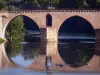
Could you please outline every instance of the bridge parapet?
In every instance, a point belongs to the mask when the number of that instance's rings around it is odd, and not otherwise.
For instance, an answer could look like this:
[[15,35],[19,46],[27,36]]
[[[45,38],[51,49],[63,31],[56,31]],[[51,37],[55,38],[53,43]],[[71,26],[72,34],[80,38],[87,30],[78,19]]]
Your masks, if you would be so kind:
[[44,12],[100,12],[100,10],[96,10],[86,9],[88,10],[84,9],[86,10],[82,9],[66,9],[62,10],[20,10],[8,11],[0,11],[0,13],[29,13],[27,12],[31,13],[36,12],[41,12],[39,13]]

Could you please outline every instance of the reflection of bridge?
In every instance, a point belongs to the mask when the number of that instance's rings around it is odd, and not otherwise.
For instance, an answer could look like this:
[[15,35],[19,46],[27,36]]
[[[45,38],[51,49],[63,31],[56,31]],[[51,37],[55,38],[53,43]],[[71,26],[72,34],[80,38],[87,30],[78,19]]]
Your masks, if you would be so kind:
[[[74,16],[78,16],[81,17],[87,21],[92,25],[94,29],[99,29],[100,27],[100,11],[98,10],[50,10],[52,11],[48,10],[34,10],[32,11],[1,11],[0,14],[0,37],[5,38],[5,31],[7,26],[12,19],[20,15],[22,15],[26,16],[30,18],[34,21],[35,21],[40,30],[41,34],[41,39],[44,40],[53,41],[57,41],[58,39],[57,40],[58,35],[58,31],[60,27],[65,20]],[[45,22],[47,22],[46,19],[46,18],[48,14],[51,16],[52,24],[51,26],[45,24],[50,24]]]
[[83,66],[78,68],[74,68],[67,65],[65,66],[57,66],[57,64],[64,64],[64,63],[59,56],[56,56],[58,55],[51,57],[53,58],[52,61],[52,67],[48,69],[45,67],[45,56],[41,56],[43,55],[39,56],[37,60],[31,65],[28,67],[26,68],[29,69],[36,71],[44,71],[48,70],[51,71],[64,72],[82,72],[80,73],[85,72],[83,73],[88,72],[88,73],[91,72],[97,72],[95,73],[100,72],[100,57],[99,56],[95,56],[95,54],[92,59],[88,64],[89,65],[85,65]]
[[[88,65],[84,65],[80,67],[75,68],[71,67],[68,65],[63,66],[65,64],[60,57],[58,53],[58,51],[57,42],[52,42],[54,43],[51,42],[47,42],[49,43],[45,43],[45,48],[43,49],[46,49],[46,55],[45,57],[45,55],[41,54],[43,55],[38,56],[38,57],[33,63],[23,69],[30,69],[34,71],[46,71],[47,70],[52,71],[67,72],[85,72],[83,73],[88,72],[88,73],[91,72],[97,72],[95,73],[100,72],[100,54],[97,55],[96,52],[90,61],[89,60]],[[0,45],[0,52],[1,50],[0,55],[0,68],[13,67],[17,67],[19,66],[10,60],[8,58],[5,53],[4,45],[2,45],[4,44]],[[46,56],[48,56],[51,56],[52,57],[51,62],[52,60],[52,66],[50,68],[46,68],[46,61],[44,60],[46,60]],[[62,64],[62,66],[60,66],[58,65],[57,67],[57,64]],[[98,49],[98,47],[95,48]]]

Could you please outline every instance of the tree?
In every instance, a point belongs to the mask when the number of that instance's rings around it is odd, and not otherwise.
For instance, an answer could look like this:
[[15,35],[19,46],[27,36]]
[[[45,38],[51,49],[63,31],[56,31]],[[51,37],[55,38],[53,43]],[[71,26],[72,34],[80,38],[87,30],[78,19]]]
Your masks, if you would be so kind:
[[88,8],[89,6],[88,1],[86,0],[76,0],[77,6],[77,8]]
[[0,0],[0,10],[6,10],[7,9],[6,4],[8,3],[4,0]]
[[96,4],[97,8],[100,8],[100,0],[96,0]]
[[50,7],[48,6],[52,6],[56,7],[57,5],[60,1],[61,0],[25,0],[25,3],[29,4],[27,3],[32,3],[33,8],[44,9]]
[[10,22],[8,28],[7,29],[6,36],[8,37],[12,37],[12,45],[15,43],[19,43],[19,42],[24,40],[23,36],[24,38],[24,30],[23,17],[21,16],[19,16],[17,17]]

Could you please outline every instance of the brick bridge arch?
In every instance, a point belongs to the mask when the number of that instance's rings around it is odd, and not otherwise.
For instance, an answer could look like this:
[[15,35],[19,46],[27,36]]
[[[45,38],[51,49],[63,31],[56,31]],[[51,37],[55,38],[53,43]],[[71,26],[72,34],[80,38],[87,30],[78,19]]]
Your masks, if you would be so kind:
[[[91,26],[95,29],[99,27],[100,28],[99,24],[100,16],[99,14],[98,17],[97,17],[98,16],[92,13],[91,15],[91,12],[89,16],[89,12],[85,13],[82,13],[84,14],[77,12],[79,13],[73,13],[73,12],[70,14],[66,14],[68,13],[63,14],[60,16],[57,15],[56,17],[57,19],[56,27],[57,25],[57,30],[58,32],[60,28],[65,21],[76,16],[81,18],[85,20],[86,21],[91,24]],[[97,18],[96,20],[96,16]]]
[[[63,23],[70,19],[75,18],[75,17],[80,19],[86,22],[90,25],[93,30],[94,28],[94,27],[90,22],[90,21],[85,18],[82,17],[77,15],[73,15],[75,16],[71,16],[64,20],[61,25],[59,25],[58,29],[58,33],[60,29],[63,25]],[[77,22],[78,22],[78,21],[77,20]],[[76,24],[76,26],[77,26],[77,25]]]
[[36,22],[39,20],[35,19],[35,17],[29,15],[23,14],[17,14],[15,15],[10,15],[10,19],[8,16],[2,16],[5,18],[4,21],[3,33],[2,36],[5,37],[5,32],[7,27],[12,20],[19,16],[25,16],[32,20],[34,23],[35,21],[35,23],[39,29],[41,28],[39,22]]

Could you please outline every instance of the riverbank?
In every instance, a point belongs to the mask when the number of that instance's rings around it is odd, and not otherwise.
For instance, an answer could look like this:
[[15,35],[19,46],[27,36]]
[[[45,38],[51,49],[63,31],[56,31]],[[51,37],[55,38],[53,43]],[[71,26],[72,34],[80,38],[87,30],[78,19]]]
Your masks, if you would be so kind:
[[0,44],[4,42],[5,40],[4,41],[1,37],[0,39]]

